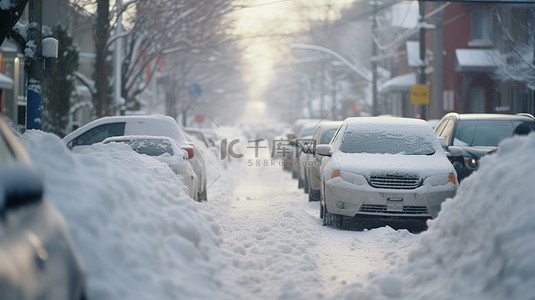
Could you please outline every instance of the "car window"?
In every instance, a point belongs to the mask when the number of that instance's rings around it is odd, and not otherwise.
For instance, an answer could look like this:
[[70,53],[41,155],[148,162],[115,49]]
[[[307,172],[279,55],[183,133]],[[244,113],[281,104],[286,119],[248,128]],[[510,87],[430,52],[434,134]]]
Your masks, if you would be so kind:
[[303,128],[299,136],[302,137],[310,136],[313,135],[316,129],[316,127],[314,126],[308,127],[308,126]]
[[89,130],[78,137],[72,140],[72,144],[69,145],[71,148],[75,146],[90,145],[101,142],[105,139],[109,137],[116,136],[120,136],[124,135],[125,122],[118,122],[116,123],[104,124]]
[[317,141],[318,144],[319,142],[319,138],[322,133],[323,133],[324,129],[322,127],[318,127],[314,133],[313,137],[312,138]]
[[338,138],[339,134],[345,130],[346,129],[342,127],[348,127],[343,125],[339,127],[336,131],[334,135],[329,144],[333,145],[334,147],[335,142]]
[[345,153],[360,153],[383,154],[421,155],[431,155],[435,153],[435,149],[427,136],[419,134],[413,134],[408,131],[394,131],[374,130],[370,129],[364,130],[350,130],[345,131],[339,150]]
[[337,128],[333,128],[325,130],[324,130],[321,135],[320,144],[329,144],[337,130],[339,129]]
[[515,128],[522,122],[520,121],[506,120],[460,120],[455,130],[455,135],[453,144],[457,146],[497,146],[505,138],[513,136]]

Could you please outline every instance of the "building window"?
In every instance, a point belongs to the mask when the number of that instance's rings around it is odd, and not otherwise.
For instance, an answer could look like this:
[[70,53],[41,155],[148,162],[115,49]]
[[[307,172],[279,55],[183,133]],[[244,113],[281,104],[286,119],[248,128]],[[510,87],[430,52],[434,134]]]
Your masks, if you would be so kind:
[[24,105],[19,104],[17,107],[17,125],[21,126],[19,127],[24,127],[26,124],[26,107],[25,103]]
[[471,21],[472,19],[471,25],[472,41],[469,42],[469,46],[490,46],[490,18],[489,14],[487,10],[483,8],[477,8],[472,10],[471,17]]
[[530,9],[527,11],[526,34],[527,44],[530,45],[534,45],[535,39],[535,31],[533,27],[535,24],[535,16],[534,9]]

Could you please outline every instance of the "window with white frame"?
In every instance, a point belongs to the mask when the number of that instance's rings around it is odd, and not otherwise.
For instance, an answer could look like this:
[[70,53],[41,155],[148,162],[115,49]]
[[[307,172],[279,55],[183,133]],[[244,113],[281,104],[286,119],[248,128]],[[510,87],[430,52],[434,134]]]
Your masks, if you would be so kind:
[[468,43],[471,46],[487,46],[490,42],[490,18],[488,10],[484,8],[477,8],[472,10],[471,16],[472,23],[471,21],[471,25],[472,41]]

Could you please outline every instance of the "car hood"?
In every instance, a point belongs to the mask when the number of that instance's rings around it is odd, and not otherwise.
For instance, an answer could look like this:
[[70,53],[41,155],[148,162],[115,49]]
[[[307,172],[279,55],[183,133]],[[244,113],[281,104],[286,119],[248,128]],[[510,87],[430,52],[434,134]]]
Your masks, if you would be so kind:
[[441,175],[447,173],[454,173],[453,165],[451,164],[444,153],[437,153],[429,155],[371,154],[353,154],[338,152],[332,156],[335,164],[341,172],[349,172],[359,174],[365,176],[380,175],[403,175],[408,174],[417,176],[423,178],[435,175]]
[[497,149],[497,147],[489,146],[462,146],[461,148],[463,149],[465,158],[466,157],[473,157],[477,159],[478,159],[487,154]]

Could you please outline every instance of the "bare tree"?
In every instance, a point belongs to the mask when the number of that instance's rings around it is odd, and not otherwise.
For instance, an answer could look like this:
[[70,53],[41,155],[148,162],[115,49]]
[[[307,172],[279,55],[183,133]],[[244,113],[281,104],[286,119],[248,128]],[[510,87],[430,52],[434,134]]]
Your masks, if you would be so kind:
[[138,0],[136,16],[131,19],[133,26],[126,35],[127,44],[124,62],[122,68],[122,96],[129,103],[135,102],[137,97],[146,87],[163,57],[182,54],[190,56],[189,52],[194,49],[200,49],[213,47],[215,37],[224,29],[222,17],[231,10],[230,1],[226,0],[213,1],[209,0],[191,1],[183,0],[179,1],[169,0],[160,1],[146,0]]
[[[206,48],[214,37],[225,29],[224,16],[232,10],[231,0],[200,0],[196,1],[178,0],[145,0],[115,1],[115,5],[111,8],[109,0],[71,0],[73,4],[87,10],[96,4],[97,9],[94,15],[94,36],[97,55],[95,65],[95,86],[93,90],[92,88],[97,117],[107,114],[112,107],[110,91],[110,67],[108,61],[110,54],[110,49],[118,38],[124,38],[126,47],[121,68],[121,95],[126,101],[129,107],[138,107],[137,97],[146,89],[156,70],[161,64],[163,57],[175,53],[180,53],[200,48]],[[121,35],[114,34],[118,25],[119,16],[124,17],[125,23],[129,25]]]
[[492,34],[493,43],[499,51],[493,58],[497,66],[499,75],[506,79],[510,79],[525,83],[529,89],[535,90],[535,31],[533,28],[534,23],[535,9],[531,6],[498,6],[494,8],[494,17],[497,22],[496,31]]

